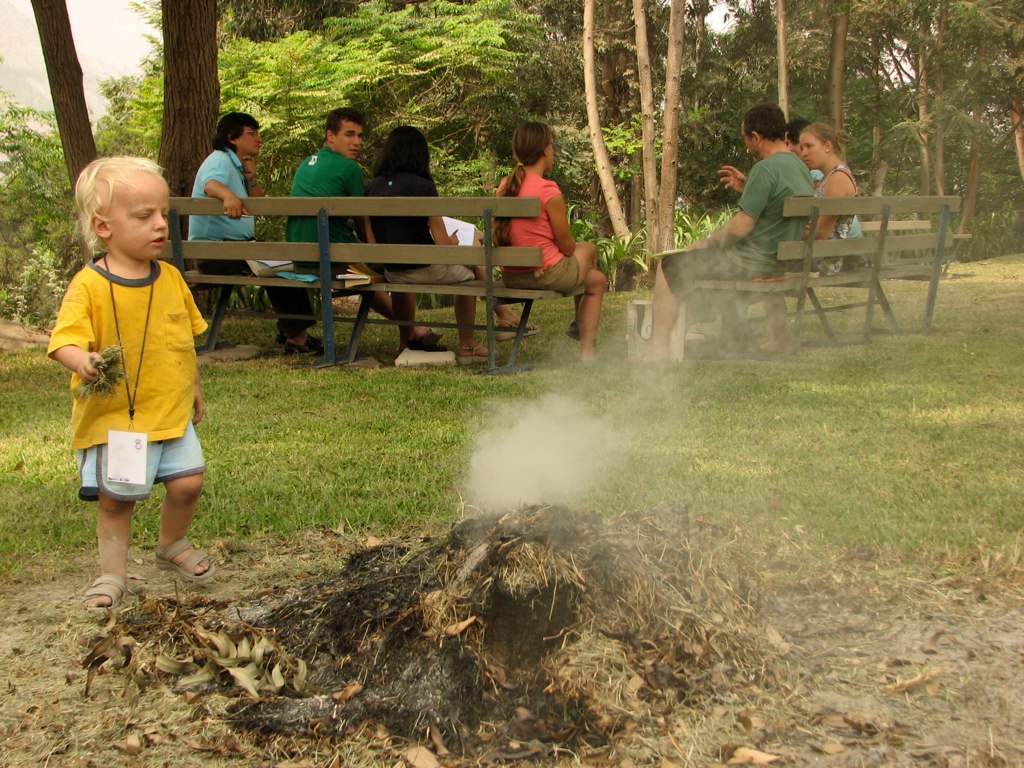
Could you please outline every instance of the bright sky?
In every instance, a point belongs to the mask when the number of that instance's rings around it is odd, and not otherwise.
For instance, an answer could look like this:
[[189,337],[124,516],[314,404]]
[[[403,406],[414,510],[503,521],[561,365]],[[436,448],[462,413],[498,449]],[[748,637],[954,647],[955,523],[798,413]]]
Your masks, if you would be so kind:
[[[103,110],[102,98],[98,95],[97,82],[110,77],[133,73],[141,60],[151,49],[146,35],[159,37],[159,30],[146,24],[142,17],[131,8],[131,0],[66,0],[76,49],[83,72],[88,103],[94,118]],[[25,105],[43,109],[52,109],[42,56],[30,0],[0,0],[0,8],[14,12],[4,13],[6,29],[0,29],[0,55],[4,60],[0,67],[0,86],[12,93]]]

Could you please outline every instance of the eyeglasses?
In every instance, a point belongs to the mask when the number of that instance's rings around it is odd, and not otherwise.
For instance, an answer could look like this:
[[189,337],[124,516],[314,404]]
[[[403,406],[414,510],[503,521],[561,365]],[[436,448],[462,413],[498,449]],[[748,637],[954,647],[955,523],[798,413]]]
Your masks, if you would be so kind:
[[242,135],[250,135],[259,136],[260,132],[257,130],[247,128],[243,130]]

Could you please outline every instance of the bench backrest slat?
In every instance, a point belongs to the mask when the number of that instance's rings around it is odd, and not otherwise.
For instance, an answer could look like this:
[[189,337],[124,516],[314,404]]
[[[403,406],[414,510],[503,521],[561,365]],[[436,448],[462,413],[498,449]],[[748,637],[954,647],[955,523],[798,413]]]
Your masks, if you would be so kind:
[[[331,261],[335,263],[400,264],[458,264],[472,266],[484,263],[485,249],[480,246],[389,245],[335,243],[330,246]],[[235,261],[253,259],[300,262],[314,265],[319,262],[319,247],[317,243],[295,243],[252,241],[186,241],[181,244],[183,258],[188,259]],[[541,249],[536,247],[495,247],[492,251],[493,265],[507,267],[540,267],[543,262]],[[163,257],[171,261],[171,247],[168,243]]]
[[[922,263],[931,261],[934,257],[934,250],[938,242],[938,233],[932,233],[901,235],[889,234],[884,243],[883,254],[889,257],[896,257],[901,260],[921,258]],[[878,237],[873,237],[847,239],[815,240],[813,253],[815,258],[827,258],[839,256],[870,255],[878,251]],[[779,244],[777,257],[781,262],[804,259],[805,249],[804,241],[786,241]]]
[[822,215],[856,215],[860,216],[881,215],[887,205],[891,216],[897,216],[915,214],[938,214],[946,206],[950,212],[960,210],[960,198],[953,196],[929,196],[907,197],[892,196],[890,197],[833,197],[829,198],[801,197],[787,198],[784,203],[783,214],[787,216],[808,216],[816,206]]
[[[322,207],[332,216],[423,216],[484,217],[486,210],[496,217],[537,217],[541,211],[539,199],[534,197],[511,198],[485,197],[334,197],[324,198],[302,197],[252,197],[243,201],[249,214],[260,216],[283,216],[288,215],[315,216]],[[190,198],[176,197],[170,199],[170,207],[180,215],[223,215],[222,201],[211,198]]]

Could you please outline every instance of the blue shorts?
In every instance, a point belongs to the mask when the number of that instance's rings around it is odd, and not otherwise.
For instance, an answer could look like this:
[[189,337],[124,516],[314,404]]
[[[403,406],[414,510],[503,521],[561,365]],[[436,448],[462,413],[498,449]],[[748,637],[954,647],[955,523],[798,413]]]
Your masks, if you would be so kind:
[[181,477],[205,473],[206,469],[202,449],[193,425],[189,422],[183,435],[178,438],[148,443],[147,453],[147,483],[143,485],[107,481],[107,444],[102,444],[75,451],[80,480],[79,498],[85,501],[97,501],[100,493],[118,501],[135,501],[150,498],[152,485]]

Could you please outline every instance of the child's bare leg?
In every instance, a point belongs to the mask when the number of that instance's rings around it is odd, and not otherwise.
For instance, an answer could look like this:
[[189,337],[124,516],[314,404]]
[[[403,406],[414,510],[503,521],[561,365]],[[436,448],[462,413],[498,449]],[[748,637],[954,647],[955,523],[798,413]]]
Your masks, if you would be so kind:
[[[127,577],[127,557],[130,538],[131,518],[135,506],[134,502],[114,500],[100,492],[97,525],[97,538],[101,573],[115,574],[123,577]],[[109,597],[100,595],[88,598],[82,602],[86,608],[99,608],[112,605]]]
[[[204,474],[196,474],[170,480],[165,483],[166,495],[161,510],[158,546],[166,548],[186,535],[199,501],[204,479]],[[198,576],[206,572],[210,567],[209,560],[203,560],[195,566],[194,574]],[[192,550],[185,550],[172,559],[178,565],[183,562],[192,554]]]

